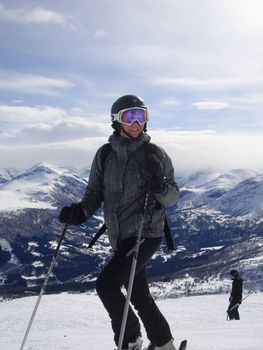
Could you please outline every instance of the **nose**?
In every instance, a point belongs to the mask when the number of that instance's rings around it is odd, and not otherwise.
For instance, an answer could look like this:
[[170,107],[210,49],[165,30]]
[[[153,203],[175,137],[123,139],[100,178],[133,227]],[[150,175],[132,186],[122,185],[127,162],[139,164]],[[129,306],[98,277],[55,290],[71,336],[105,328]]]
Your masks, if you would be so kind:
[[138,125],[140,125],[138,121],[136,119],[131,125],[131,126],[135,124],[136,123]]

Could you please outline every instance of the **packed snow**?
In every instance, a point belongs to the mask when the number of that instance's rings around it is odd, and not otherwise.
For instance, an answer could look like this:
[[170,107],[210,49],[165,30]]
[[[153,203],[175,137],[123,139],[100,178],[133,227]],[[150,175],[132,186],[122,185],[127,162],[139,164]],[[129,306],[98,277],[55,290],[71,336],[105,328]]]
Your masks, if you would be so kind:
[[[263,335],[262,331],[263,319],[263,293],[250,295],[240,307],[241,321],[226,321],[226,309],[228,305],[228,294],[199,296],[176,298],[158,299],[157,303],[169,322],[171,327],[177,349],[180,341],[184,339],[188,340],[187,350],[263,350]],[[109,318],[98,297],[92,294],[72,294],[65,293],[54,295],[44,295],[40,304],[26,343],[23,350],[110,350],[116,349],[113,339]],[[0,350],[19,350],[33,309],[37,300],[37,296],[0,302],[1,321],[0,326]],[[144,329],[142,329],[145,347],[148,343]]]

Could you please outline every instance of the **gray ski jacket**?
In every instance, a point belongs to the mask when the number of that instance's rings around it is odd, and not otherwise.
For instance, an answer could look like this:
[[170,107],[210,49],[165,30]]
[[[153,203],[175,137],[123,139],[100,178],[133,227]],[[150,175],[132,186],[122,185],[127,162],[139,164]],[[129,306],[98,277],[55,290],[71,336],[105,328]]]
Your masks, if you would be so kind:
[[[145,165],[147,154],[143,145],[150,142],[150,137],[147,133],[143,133],[136,139],[128,139],[112,134],[109,139],[112,149],[103,165],[102,162],[101,151],[102,147],[98,149],[93,161],[87,187],[81,203],[85,212],[87,219],[90,217],[104,204],[104,218],[111,246],[116,250],[120,241],[137,235],[141,218],[146,191],[150,191],[147,185],[147,175]],[[174,171],[171,160],[164,150],[159,147],[161,157],[161,161],[165,170],[167,186],[163,193],[157,193],[149,192],[148,201],[144,221],[142,233],[142,237],[158,238],[163,236],[165,212],[165,207],[175,204],[179,196],[179,190],[174,177]]]

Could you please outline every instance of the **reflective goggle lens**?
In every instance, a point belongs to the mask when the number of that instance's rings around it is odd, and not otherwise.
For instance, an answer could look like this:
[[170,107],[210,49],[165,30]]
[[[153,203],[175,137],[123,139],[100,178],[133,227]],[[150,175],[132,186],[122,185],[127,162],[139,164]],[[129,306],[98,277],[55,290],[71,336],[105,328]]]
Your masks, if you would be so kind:
[[118,112],[120,113],[120,117],[119,118],[121,123],[123,123],[129,125],[136,121],[141,124],[145,124],[147,121],[147,111],[146,109],[138,108],[132,108],[134,109],[130,109]]

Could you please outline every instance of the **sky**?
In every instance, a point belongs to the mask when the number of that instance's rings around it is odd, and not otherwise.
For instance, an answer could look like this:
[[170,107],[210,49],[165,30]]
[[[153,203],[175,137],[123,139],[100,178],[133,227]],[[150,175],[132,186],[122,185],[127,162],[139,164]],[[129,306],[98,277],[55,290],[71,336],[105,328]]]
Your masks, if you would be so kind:
[[23,169],[42,162],[48,162],[55,165],[74,167],[78,169],[89,167],[98,147],[107,141],[111,133],[110,110],[112,103],[123,94],[135,94],[143,98],[149,110],[148,132],[154,142],[162,146],[172,158],[176,173],[191,172],[209,168],[224,170],[239,168],[263,169],[263,2],[259,0],[99,0],[95,1],[67,0],[0,0],[0,168],[13,167]]

